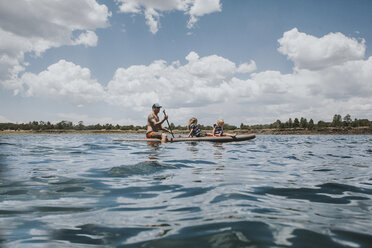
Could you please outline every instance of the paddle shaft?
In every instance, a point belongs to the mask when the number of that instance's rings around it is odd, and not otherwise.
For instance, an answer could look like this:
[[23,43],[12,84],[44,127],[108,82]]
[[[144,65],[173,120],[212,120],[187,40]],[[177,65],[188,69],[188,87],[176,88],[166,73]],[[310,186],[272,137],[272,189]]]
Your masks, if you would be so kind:
[[[170,131],[173,138],[174,138],[174,134],[173,133],[170,125],[168,119],[165,121],[167,121],[168,127]],[[163,110],[164,115],[166,115],[165,110]]]

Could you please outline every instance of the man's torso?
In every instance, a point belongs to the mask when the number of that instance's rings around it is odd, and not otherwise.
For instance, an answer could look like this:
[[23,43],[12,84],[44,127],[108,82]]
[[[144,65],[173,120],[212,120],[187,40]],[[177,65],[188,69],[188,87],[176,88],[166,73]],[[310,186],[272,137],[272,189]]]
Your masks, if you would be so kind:
[[161,125],[155,125],[154,123],[159,121],[159,117],[153,113],[152,113],[148,116],[147,129],[147,133],[151,132],[154,131],[152,132],[157,132],[161,129]]

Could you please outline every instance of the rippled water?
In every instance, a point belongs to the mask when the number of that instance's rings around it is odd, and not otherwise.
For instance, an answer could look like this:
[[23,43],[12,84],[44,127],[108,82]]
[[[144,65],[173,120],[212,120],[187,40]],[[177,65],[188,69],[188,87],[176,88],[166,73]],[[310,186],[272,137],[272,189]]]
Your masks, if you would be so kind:
[[372,136],[257,136],[255,140],[233,143],[191,143],[155,144],[115,142],[111,140],[127,135],[0,135],[0,247],[7,247],[329,247],[372,247],[372,241]]

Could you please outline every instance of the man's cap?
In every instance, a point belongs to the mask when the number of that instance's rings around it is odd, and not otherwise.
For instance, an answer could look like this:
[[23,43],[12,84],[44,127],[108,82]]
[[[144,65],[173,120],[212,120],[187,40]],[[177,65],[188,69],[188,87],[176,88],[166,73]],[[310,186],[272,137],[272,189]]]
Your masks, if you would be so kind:
[[153,104],[152,108],[161,108],[162,106],[161,107],[159,103],[154,103],[156,104]]

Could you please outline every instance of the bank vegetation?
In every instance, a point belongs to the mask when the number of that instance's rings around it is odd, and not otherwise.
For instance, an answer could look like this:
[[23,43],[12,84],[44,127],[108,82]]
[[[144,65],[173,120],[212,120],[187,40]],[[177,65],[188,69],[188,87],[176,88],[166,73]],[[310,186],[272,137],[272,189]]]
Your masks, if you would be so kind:
[[[232,125],[225,123],[224,130],[231,132],[242,133],[271,134],[372,134],[372,122],[367,119],[354,119],[348,114],[343,117],[339,114],[335,114],[330,122],[320,120],[316,123],[311,119],[307,120],[305,117],[290,119],[285,121],[277,120],[273,123],[269,124],[260,124],[250,125],[242,123],[238,126]],[[98,133],[144,133],[147,126],[123,125],[103,124],[85,125],[82,120],[75,124],[72,122],[64,120],[54,124],[48,121],[34,121],[27,123],[0,123],[0,131],[3,133]],[[171,129],[176,133],[187,133],[187,127],[170,123]],[[213,127],[211,126],[199,125],[201,129],[207,132],[212,131]]]

